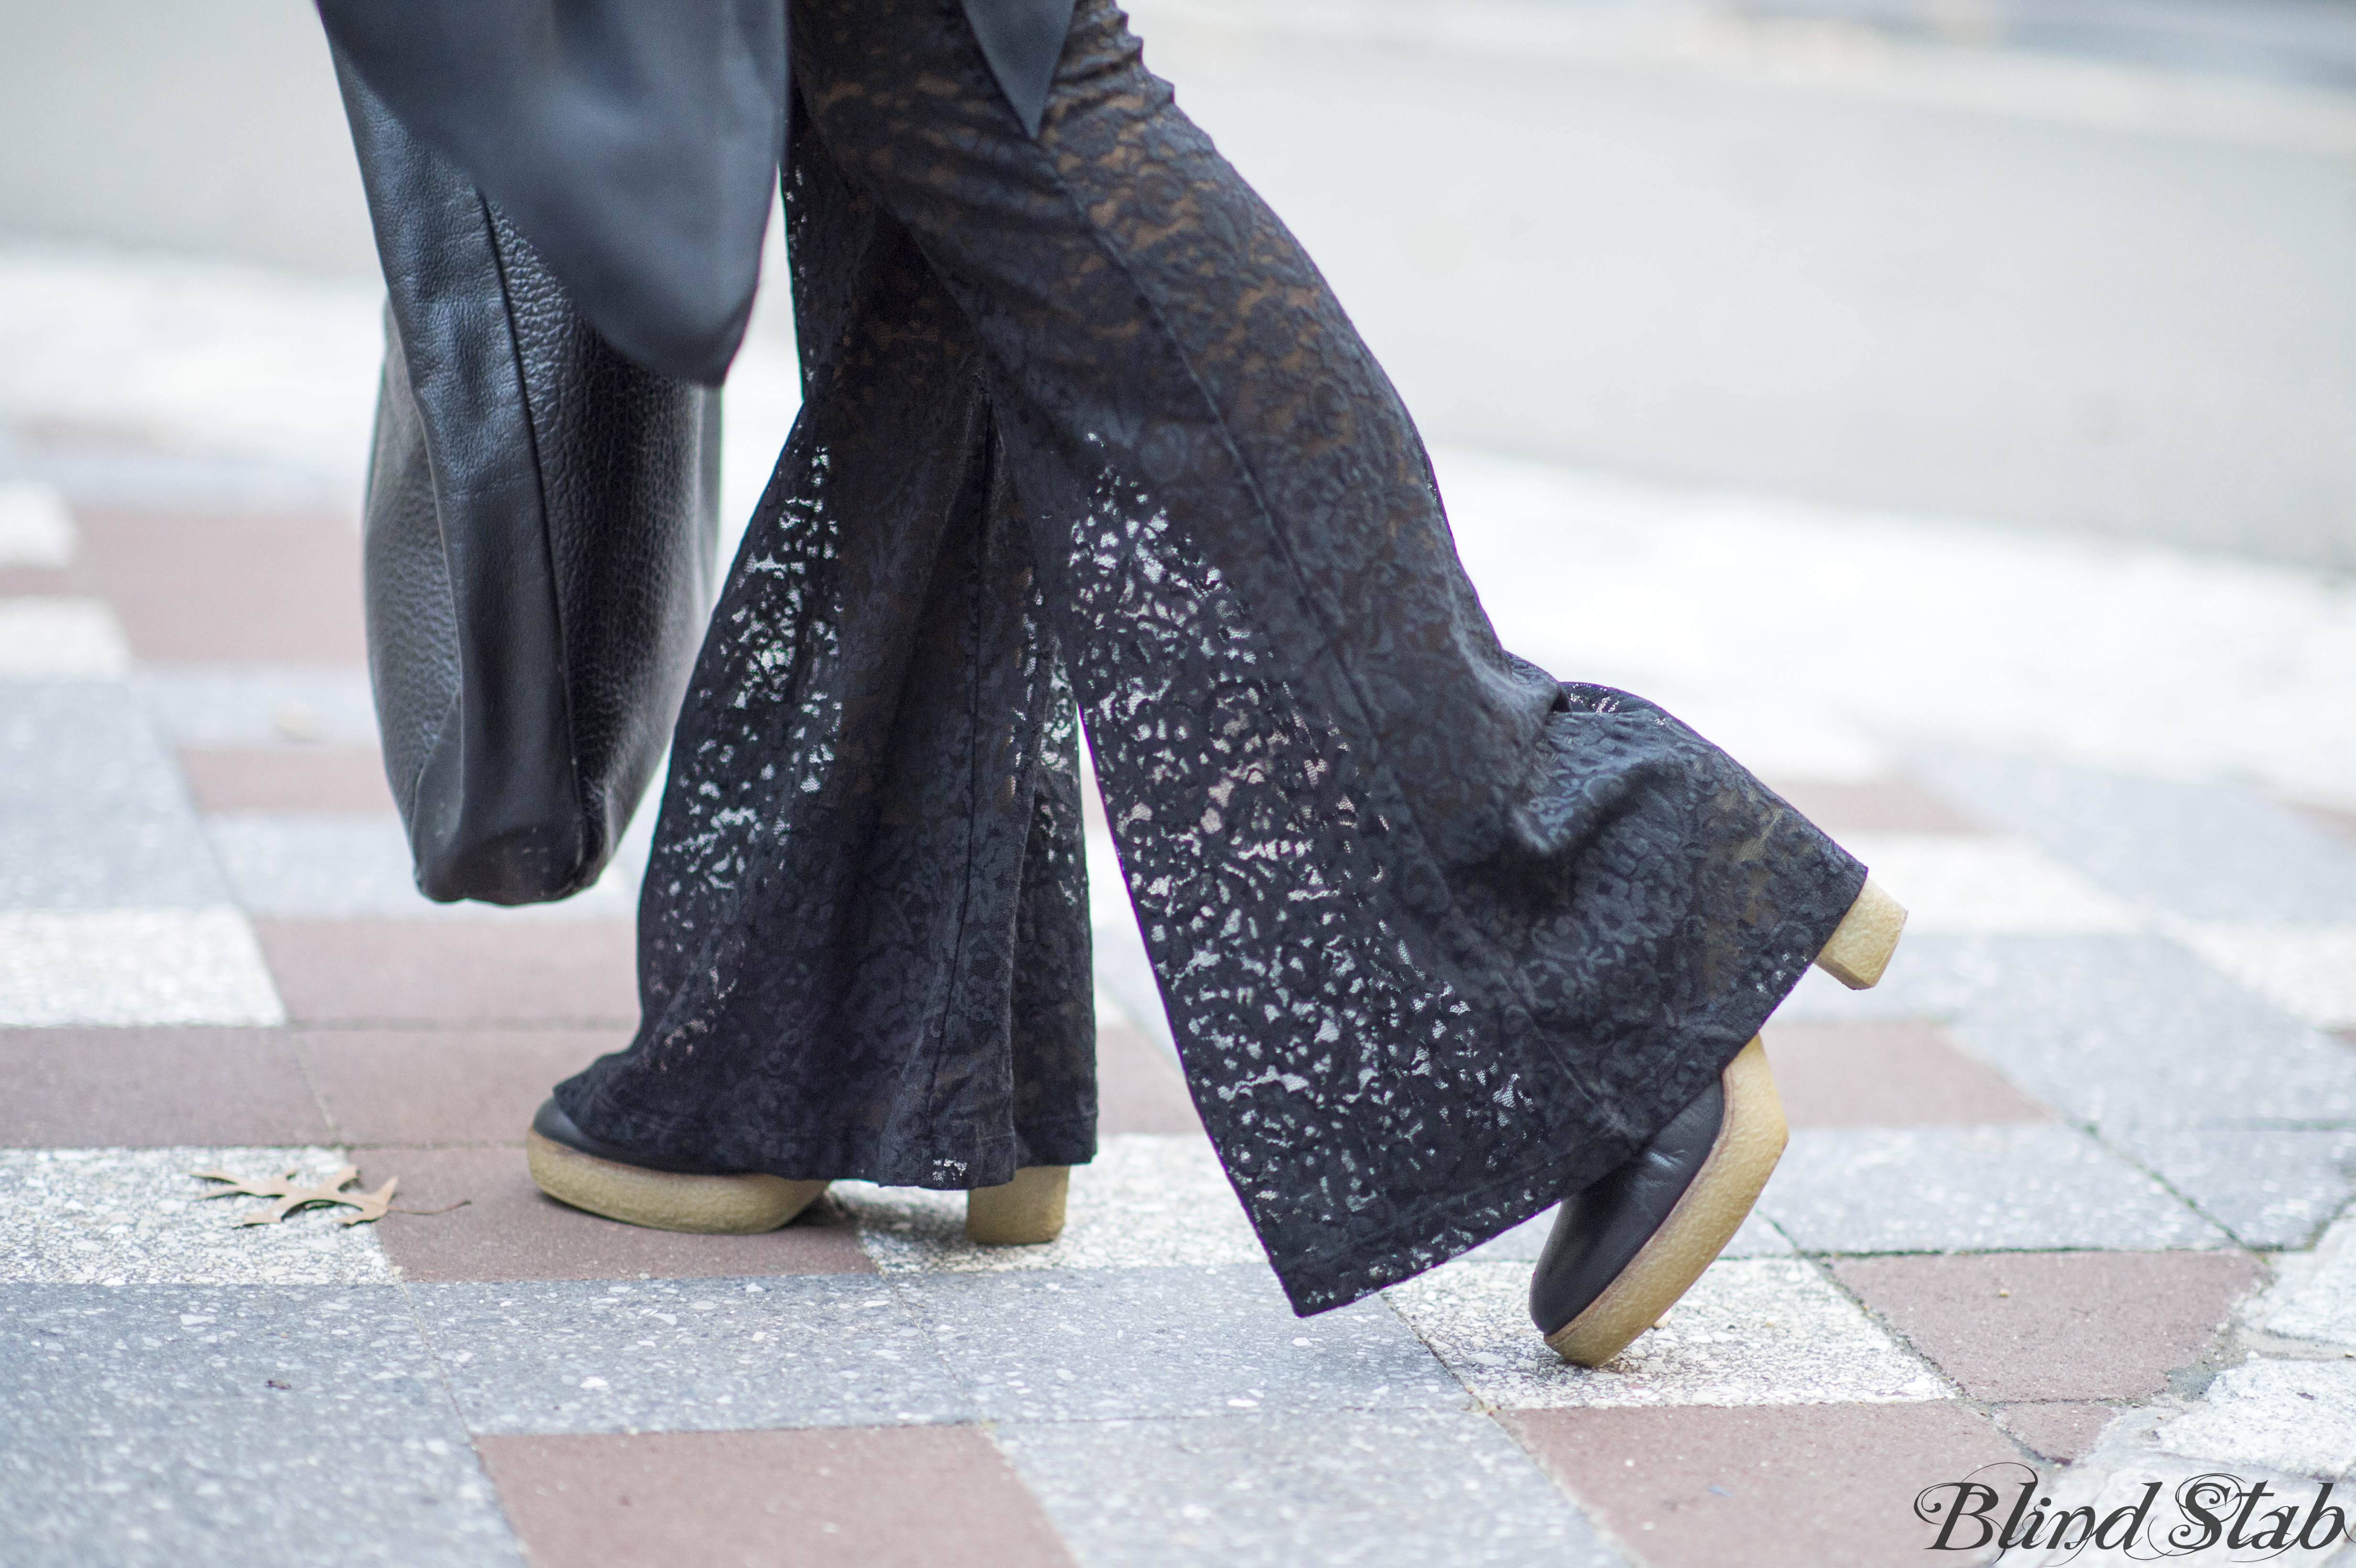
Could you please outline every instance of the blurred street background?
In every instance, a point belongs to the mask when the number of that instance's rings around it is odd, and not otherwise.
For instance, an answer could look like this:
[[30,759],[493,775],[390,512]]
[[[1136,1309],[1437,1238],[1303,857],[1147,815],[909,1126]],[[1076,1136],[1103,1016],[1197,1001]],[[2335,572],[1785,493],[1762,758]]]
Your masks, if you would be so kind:
[[[1092,837],[1108,1153],[1076,1180],[1073,1233],[1027,1262],[977,1258],[923,1195],[842,1191],[822,1221],[739,1244],[632,1234],[537,1200],[513,1146],[545,1086],[629,1034],[636,847],[599,888],[552,912],[444,911],[415,894],[377,758],[359,621],[358,512],[381,348],[381,283],[325,41],[301,0],[0,0],[0,1563],[598,1563],[879,1562],[1868,1563],[1920,1560],[1912,1490],[1983,1463],[2022,1463],[2082,1501],[2217,1465],[2299,1489],[2355,1468],[2356,1011],[2356,0],[1139,0],[1147,59],[1315,256],[1425,431],[1467,566],[1508,646],[1561,676],[1643,692],[1730,749],[1868,859],[1917,916],[1886,987],[1854,998],[1812,977],[1767,1032],[1796,1136],[1760,1214],[1687,1306],[1602,1373],[1553,1364],[1515,1304],[1542,1229],[1309,1327],[1283,1317],[1188,1106],[1107,838]],[[186,1169],[348,1158],[449,1217],[235,1233]],[[771,278],[727,391],[724,526],[742,529],[797,409],[790,315],[773,243]],[[399,1471],[407,1492],[295,1500],[305,1446]],[[787,1498],[782,1537],[743,1512],[760,1479],[840,1463],[857,1483]],[[267,1403],[294,1365],[331,1393],[285,1433]],[[771,1332],[808,1334],[823,1369],[756,1376]],[[371,1312],[367,1371],[317,1324]],[[1055,1333],[1130,1348],[1058,1363]],[[669,1498],[639,1535],[614,1497]]]

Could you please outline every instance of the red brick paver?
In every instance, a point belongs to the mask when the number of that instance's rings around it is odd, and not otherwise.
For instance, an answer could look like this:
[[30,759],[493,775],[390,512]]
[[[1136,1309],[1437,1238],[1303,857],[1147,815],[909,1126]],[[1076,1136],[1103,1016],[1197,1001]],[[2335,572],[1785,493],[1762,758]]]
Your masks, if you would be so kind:
[[613,1435],[503,1436],[478,1439],[478,1449],[534,1568],[1070,1568],[1072,1558],[1008,1463],[979,1429],[959,1426]]
[[0,566],[0,598],[73,596],[85,592],[67,569],[24,566]]
[[856,1232],[828,1204],[783,1230],[753,1236],[694,1235],[633,1227],[573,1210],[545,1197],[531,1184],[521,1148],[390,1148],[361,1151],[354,1157],[371,1187],[390,1175],[401,1178],[398,1201],[405,1208],[430,1210],[466,1200],[466,1207],[434,1215],[391,1214],[376,1224],[387,1255],[414,1280],[634,1279],[640,1277],[716,1277],[877,1272],[859,1244]]
[[2356,844],[2356,812],[2339,806],[2329,806],[2307,802],[2292,801],[2286,804],[2329,834],[2349,843]]
[[319,1144],[329,1141],[330,1130],[306,1082],[294,1041],[284,1030],[213,1028],[0,1029],[0,1145],[17,1147],[136,1147]]
[[1771,780],[1772,787],[1816,825],[1837,837],[1845,833],[1880,832],[1960,834],[1984,833],[1987,830],[1912,782],[1898,777],[1857,783],[1797,780]]
[[627,1044],[628,1029],[617,1028],[600,1031],[565,1029],[309,1030],[298,1035],[304,1064],[341,1141],[354,1145],[521,1144],[531,1116],[556,1083],[573,1074],[601,1054]]
[[2237,1301],[2259,1280],[2257,1261],[2239,1252],[2095,1253],[2080,1252],[1863,1259],[1837,1264],[1836,1275],[1975,1398],[1994,1401],[2049,1402],[2138,1398],[2160,1392],[2169,1371],[2199,1360]]
[[1100,1134],[1200,1134],[1204,1130],[1183,1078],[1176,1066],[1138,1029],[1125,1026],[1102,1025],[1098,1029],[1098,1060]]
[[[1987,1418],[1950,1403],[1719,1408],[1704,1407],[1508,1412],[1498,1418],[1552,1476],[1650,1568],[1868,1568],[1922,1563],[1935,1530],[1914,1517],[1913,1501],[1925,1488],[1963,1477],[1984,1465],[2022,1461],[2019,1450]],[[1962,1563],[1982,1560],[1970,1552],[1944,1552],[1940,1560]]]
[[203,811],[395,811],[395,805],[377,748],[292,744],[284,746],[183,750],[178,755],[194,799]]
[[447,1023],[556,1022],[636,1024],[635,927],[626,920],[481,920],[349,921],[258,919],[254,928],[288,1012],[296,1022]]
[[2050,1121],[2051,1111],[1962,1051],[1936,1025],[1915,1021],[1884,1021],[1772,1025],[1764,1031],[1765,1045],[1788,1121],[1794,1126],[1978,1125]]
[[83,549],[70,574],[109,599],[136,656],[144,662],[365,665],[366,653],[359,603],[360,536],[351,522],[332,517],[268,513],[202,517],[147,512],[78,513]]
[[2110,1405],[2081,1401],[2006,1405],[1998,1417],[2002,1425],[2032,1450],[2048,1458],[2068,1462],[2080,1458],[2092,1448],[2102,1431],[2119,1412]]

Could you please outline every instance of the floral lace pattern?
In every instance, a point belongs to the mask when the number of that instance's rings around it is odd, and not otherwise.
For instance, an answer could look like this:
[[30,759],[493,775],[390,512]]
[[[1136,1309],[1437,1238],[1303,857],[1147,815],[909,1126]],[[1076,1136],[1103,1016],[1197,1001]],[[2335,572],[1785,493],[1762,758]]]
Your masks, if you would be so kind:
[[959,1188],[1005,1180],[1017,1165],[1075,1162],[1093,1145],[1090,985],[1069,715],[1075,697],[1196,1104],[1296,1308],[1335,1307],[1471,1247],[1615,1167],[1706,1084],[1786,993],[1856,896],[1864,870],[1725,754],[1641,699],[1555,679],[1500,648],[1457,561],[1435,483],[1407,413],[1305,255],[1150,74],[1119,10],[1083,0],[1035,142],[1000,97],[953,0],[804,0],[793,15],[799,103],[787,198],[808,402],[723,597],[680,726],[641,917],[641,1034],[560,1090],[576,1121],[623,1146],[734,1168]]

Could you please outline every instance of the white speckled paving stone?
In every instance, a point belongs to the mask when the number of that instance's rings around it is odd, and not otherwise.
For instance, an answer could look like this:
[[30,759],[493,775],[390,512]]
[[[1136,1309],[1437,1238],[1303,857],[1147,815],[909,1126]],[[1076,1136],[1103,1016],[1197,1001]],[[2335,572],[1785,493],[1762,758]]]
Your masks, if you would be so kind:
[[2065,1126],[2021,1125],[1949,1128],[1817,1128],[1797,1131],[1758,1205],[1804,1252],[1852,1253],[2080,1248],[2147,1250],[2226,1245],[2230,1238],[2154,1180],[2079,1130]]
[[1387,1291],[1388,1299],[1438,1355],[1486,1403],[1508,1408],[1766,1404],[1913,1402],[1950,1397],[1944,1381],[1867,1318],[1859,1307],[1809,1264],[1799,1261],[1745,1260],[1716,1262],[1657,1326],[1601,1370],[1572,1366],[1547,1348],[1528,1316],[1526,1269],[1515,1264],[1455,1262]]
[[1065,1232],[1054,1243],[1037,1246],[979,1247],[964,1239],[965,1194],[839,1181],[829,1190],[859,1221],[863,1248],[885,1273],[1116,1268],[1262,1263],[1264,1254],[1206,1139],[1192,1136],[1129,1134],[1104,1138],[1095,1162],[1072,1169]]
[[78,533],[60,493],[52,485],[25,479],[0,480],[0,566],[66,567],[73,559],[79,544]]
[[122,679],[131,669],[130,651],[114,616],[101,600],[44,597],[0,599],[0,680],[77,681]]
[[2356,1026],[2356,923],[2320,926],[2187,925],[2177,929],[2179,938],[2211,963],[2292,1015],[2320,1028],[2340,1029]]
[[2356,1349],[2356,1214],[2336,1222],[2311,1253],[2276,1258],[2277,1281],[2274,1287],[2252,1303],[2246,1317],[2268,1333]]
[[[2201,1550],[2192,1546],[2206,1533],[2199,1517],[2181,1507],[2186,1484],[2202,1477],[2217,1477],[2224,1467],[2213,1460],[2188,1458],[2170,1453],[2158,1441],[2169,1411],[2128,1408],[2111,1419],[2094,1447],[2067,1466],[2044,1469],[2035,1496],[2051,1500],[2049,1518],[2087,1506],[2100,1521],[2142,1501],[2151,1482],[2160,1485],[2133,1552],[2080,1548],[2004,1553],[2002,1563],[2035,1568],[2109,1568],[2111,1564],[2165,1563],[2169,1568],[2249,1568],[2260,1563],[2292,1568],[2325,1568],[2326,1563],[2346,1568],[2348,1555],[2295,1549],[2274,1556],[2219,1539]],[[2261,1534],[2268,1528],[2263,1511],[2288,1504],[2302,1515],[2319,1489],[2319,1483],[2278,1470],[2237,1462],[2226,1485],[2236,1488],[2261,1482],[2270,1488],[2250,1533]],[[1999,1467],[1978,1477],[2002,1496],[1995,1522],[2002,1524],[2028,1469]],[[2232,1525],[2238,1503],[2222,1505],[2224,1524]],[[2221,1499],[2213,1493],[2205,1499],[2214,1513]],[[1973,1561],[1972,1556],[1954,1552],[1954,1561]]]
[[1345,1563],[1355,1568],[1601,1568],[1626,1563],[1515,1443],[1486,1416],[1470,1412],[1391,1411],[1188,1420],[997,1426],[993,1435],[1081,1563],[1091,1568],[1146,1568],[1198,1563],[1209,1568],[1298,1568],[1303,1564]]
[[1466,1407],[1466,1392],[1378,1298],[1303,1318],[1295,1317],[1264,1262],[1235,1266],[937,1274],[896,1276],[894,1285],[932,1331],[942,1356],[986,1420],[1060,1421],[1216,1415],[1252,1411]]
[[487,1434],[691,1431],[907,1424],[970,1420],[971,1407],[889,1285],[871,1275],[808,1275],[766,1278],[412,1285],[409,1292],[469,1427]]
[[0,911],[0,1027],[34,1027],[174,1025],[273,1026],[284,1024],[287,1014],[246,915],[233,907],[209,909]]
[[[0,1281],[107,1285],[321,1285],[386,1281],[393,1276],[369,1224],[345,1226],[333,1217],[351,1210],[314,1208],[277,1223],[240,1226],[239,1218],[266,1206],[269,1200],[237,1195],[207,1200],[204,1193],[225,1189],[188,1174],[201,1168],[223,1168],[243,1177],[272,1178],[293,1164],[309,1179],[321,1179],[344,1162],[341,1154],[316,1148],[166,1147],[133,1149],[0,1149]],[[361,1176],[371,1191],[397,1171],[361,1160]]]
[[[1479,1261],[1518,1260],[1532,1264],[1540,1256],[1558,1210],[1551,1208],[1464,1254],[1464,1258]],[[1788,1256],[1795,1252],[1792,1243],[1754,1210],[1719,1254],[1723,1258]]]
[[1842,845],[1868,865],[1876,881],[1908,908],[1908,934],[1974,933],[2109,933],[2133,931],[2139,923],[2134,911],[2065,867],[2017,839],[1978,836],[1858,833],[1843,836]]
[[7,1285],[0,1318],[0,1403],[6,1436],[0,1462],[0,1561],[29,1568],[87,1563],[112,1568],[304,1568],[368,1563],[454,1568],[520,1568],[520,1555],[398,1286],[97,1286]]
[[2217,1375],[2198,1407],[2159,1426],[2157,1442],[2163,1450],[2182,1456],[2233,1465],[2255,1466],[2296,1475],[2337,1478],[2356,1471],[2356,1361],[2256,1360]]

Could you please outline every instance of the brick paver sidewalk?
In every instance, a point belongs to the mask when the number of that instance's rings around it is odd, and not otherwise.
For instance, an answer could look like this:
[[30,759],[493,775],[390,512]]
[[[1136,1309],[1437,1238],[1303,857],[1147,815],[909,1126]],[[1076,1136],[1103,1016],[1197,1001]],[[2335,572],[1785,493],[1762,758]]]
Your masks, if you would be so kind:
[[[753,1239],[648,1233],[561,1209],[530,1187],[519,1138],[549,1084],[626,1038],[634,1014],[630,866],[567,907],[519,912],[433,907],[415,895],[372,743],[348,520],[298,512],[61,504],[33,440],[0,496],[0,1562],[29,1564],[740,1563],[1877,1563],[1921,1560],[1917,1492],[1989,1465],[2041,1466],[2059,1507],[2224,1467],[2305,1496],[2356,1459],[2356,1235],[2325,1239],[2356,1167],[2356,823],[2233,787],[2166,783],[1926,746],[1879,778],[1779,781],[1917,911],[1886,986],[1858,997],[1812,976],[1768,1032],[1795,1136],[1757,1216],[1686,1302],[1608,1370],[1562,1367],[1529,1328],[1522,1301],[1544,1220],[1382,1297],[1303,1322],[1286,1310],[1196,1124],[1159,1028],[1118,892],[1100,889],[1105,1152],[1075,1178],[1068,1233],[1045,1249],[969,1248],[952,1197],[844,1184],[806,1223]],[[240,1229],[251,1200],[207,1202],[196,1168],[323,1173],[347,1159],[412,1212],[348,1230],[325,1213]]]

